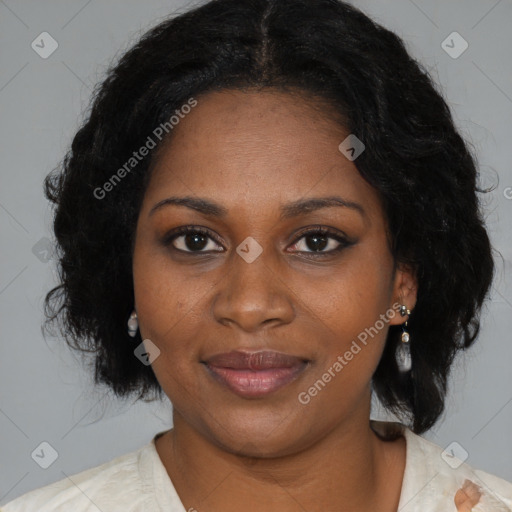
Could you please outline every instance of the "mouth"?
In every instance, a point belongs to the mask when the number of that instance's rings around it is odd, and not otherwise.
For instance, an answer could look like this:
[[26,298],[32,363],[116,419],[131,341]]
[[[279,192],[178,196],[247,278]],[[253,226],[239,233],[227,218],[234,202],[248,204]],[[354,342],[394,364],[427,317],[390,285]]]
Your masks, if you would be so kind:
[[235,351],[215,355],[202,362],[205,366],[209,374],[215,381],[220,383],[239,396],[246,398],[259,398],[275,392],[298,378],[309,365],[311,360],[278,352],[266,351],[249,352]]

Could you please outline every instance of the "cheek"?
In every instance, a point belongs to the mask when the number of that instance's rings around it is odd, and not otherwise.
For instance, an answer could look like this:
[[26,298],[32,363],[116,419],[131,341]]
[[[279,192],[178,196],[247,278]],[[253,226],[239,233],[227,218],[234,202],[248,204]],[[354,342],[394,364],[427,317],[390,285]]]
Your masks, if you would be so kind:
[[[153,336],[158,342],[163,342],[167,336],[171,336],[174,328],[178,329],[185,327],[185,322],[180,322],[186,317],[197,315],[197,306],[205,292],[205,285],[200,278],[192,278],[185,272],[177,271],[176,266],[171,264],[169,257],[165,255],[165,251],[150,248],[142,242],[135,249],[133,261],[133,275],[136,304],[141,331],[147,338]],[[186,324],[190,323],[189,319]]]
[[[192,341],[201,339],[198,330],[200,325],[199,312],[205,306],[201,304],[201,297],[205,294],[200,279],[190,279],[170,267],[168,260],[147,250],[143,247],[136,248],[134,255],[133,276],[137,311],[139,318],[139,328],[142,338],[151,340],[158,348],[160,352],[158,356],[152,363],[153,370],[164,391],[170,396],[182,395],[187,396],[194,384],[193,379],[186,377],[197,362],[196,347]],[[181,383],[187,382],[186,386]]]
[[337,335],[339,340],[349,341],[367,328],[373,326],[380,317],[388,311],[391,295],[391,267],[389,261],[377,256],[373,257],[372,252],[360,250],[351,254],[344,264],[332,269],[327,278],[321,279],[321,287],[312,280],[303,281],[303,291],[300,295],[307,309],[315,313],[316,318],[333,334]]
[[199,391],[196,387],[193,372],[197,363],[198,342],[200,338],[201,312],[206,307],[201,302],[204,291],[199,279],[190,279],[163,263],[159,257],[148,255],[141,250],[138,257],[134,257],[134,286],[139,322],[139,327],[142,338],[151,340],[158,348],[160,353],[152,362],[152,369],[164,392],[174,401],[180,402],[180,397],[187,403],[196,401]]
[[306,308],[314,313],[318,327],[317,349],[318,363],[314,376],[308,384],[312,385],[320,379],[331,390],[325,393],[322,382],[316,387],[321,390],[325,400],[336,399],[337,393],[341,393],[341,401],[363,392],[375,371],[383,351],[389,326],[389,321],[393,314],[389,307],[391,290],[390,281],[392,261],[383,257],[380,252],[380,263],[374,252],[367,250],[361,250],[347,258],[347,264],[334,269],[330,278],[323,280],[323,284],[320,288],[308,282],[305,286],[308,290]]

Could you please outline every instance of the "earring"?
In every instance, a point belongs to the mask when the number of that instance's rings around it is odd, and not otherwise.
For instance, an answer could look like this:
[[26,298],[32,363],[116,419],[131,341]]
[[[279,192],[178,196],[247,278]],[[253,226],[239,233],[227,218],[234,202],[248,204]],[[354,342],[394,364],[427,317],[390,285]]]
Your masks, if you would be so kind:
[[135,310],[131,313],[131,314],[127,323],[128,327],[128,333],[131,337],[135,337],[138,329],[138,323],[137,314]]
[[[396,358],[398,367],[400,372],[403,373],[410,371],[412,366],[412,360],[410,350],[410,337],[409,333],[406,329],[407,325],[407,319],[402,327],[401,341],[396,351]],[[411,311],[404,305],[400,305],[400,315],[403,316],[410,315]]]

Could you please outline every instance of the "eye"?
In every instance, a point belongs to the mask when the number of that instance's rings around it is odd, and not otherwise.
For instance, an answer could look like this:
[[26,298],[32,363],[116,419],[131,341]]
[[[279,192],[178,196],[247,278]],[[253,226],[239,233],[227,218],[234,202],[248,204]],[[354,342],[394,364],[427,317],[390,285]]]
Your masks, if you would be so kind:
[[222,247],[220,250],[215,248],[217,244],[213,235],[208,229],[197,226],[184,226],[172,232],[165,237],[164,242],[165,245],[171,244],[175,249],[182,252],[195,253],[207,252],[211,251],[218,252],[222,251]]
[[[305,231],[302,231],[292,246],[297,252],[301,253],[310,254],[306,257],[320,258],[334,254],[351,245],[356,242],[350,240],[339,232],[322,226],[316,226]],[[210,252],[223,252],[222,244],[216,240],[216,236],[208,229],[200,226],[183,226],[166,235],[163,241],[164,245],[171,245],[176,251],[194,254],[198,254]]]
[[354,243],[338,232],[321,226],[318,226],[301,233],[301,236],[296,241],[292,247],[303,253],[310,254],[308,257],[322,257],[331,255],[340,251],[344,248]]

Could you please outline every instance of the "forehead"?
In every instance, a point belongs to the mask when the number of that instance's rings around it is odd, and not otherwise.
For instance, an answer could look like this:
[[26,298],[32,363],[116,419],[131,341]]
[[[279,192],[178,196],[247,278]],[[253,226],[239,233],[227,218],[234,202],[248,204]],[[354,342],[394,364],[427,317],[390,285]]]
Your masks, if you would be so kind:
[[250,202],[254,207],[268,208],[271,203],[283,203],[296,200],[300,197],[338,194],[350,200],[366,203],[370,209],[379,209],[377,192],[361,177],[354,162],[349,161],[337,148],[350,133],[335,119],[325,103],[300,95],[274,91],[248,91],[228,90],[208,93],[197,98],[197,105],[174,126],[170,138],[162,148],[155,163],[146,195],[153,202],[178,194],[208,196],[227,206]]

